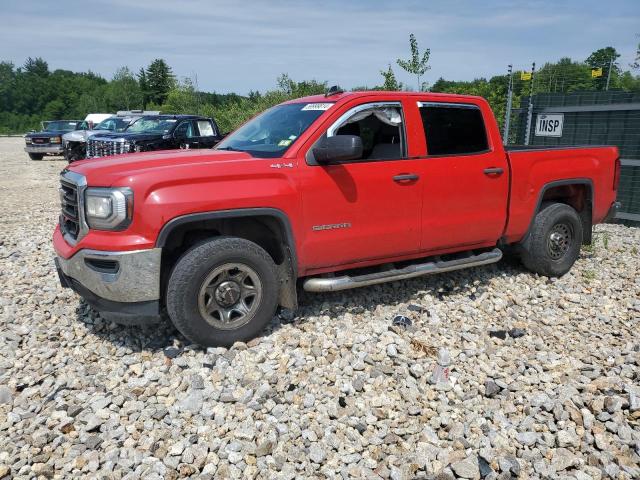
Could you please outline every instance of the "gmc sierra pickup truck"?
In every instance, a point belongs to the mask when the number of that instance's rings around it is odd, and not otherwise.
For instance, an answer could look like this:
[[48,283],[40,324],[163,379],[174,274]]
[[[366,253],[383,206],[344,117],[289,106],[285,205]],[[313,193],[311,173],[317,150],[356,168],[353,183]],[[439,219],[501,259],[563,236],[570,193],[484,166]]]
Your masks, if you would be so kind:
[[72,288],[103,315],[122,323],[160,318],[164,312],[187,338],[202,345],[227,345],[255,337],[273,317],[277,307],[297,308],[297,285],[310,292],[328,292],[499,262],[503,248],[518,251],[526,268],[541,275],[562,276],[577,260],[581,246],[591,241],[592,225],[604,221],[614,212],[620,165],[616,147],[505,149],[488,103],[480,97],[408,92],[339,92],[298,99],[275,106],[250,120],[210,150],[185,150],[129,154],[75,163],[62,172],[60,190],[62,212],[53,239],[61,285]]

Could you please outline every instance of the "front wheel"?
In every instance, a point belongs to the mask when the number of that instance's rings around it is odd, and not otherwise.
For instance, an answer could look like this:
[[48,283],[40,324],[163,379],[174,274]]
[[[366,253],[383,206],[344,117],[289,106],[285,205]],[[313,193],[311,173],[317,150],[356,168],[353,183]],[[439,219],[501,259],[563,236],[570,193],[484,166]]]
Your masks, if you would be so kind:
[[568,205],[559,203],[546,204],[536,215],[529,238],[522,246],[521,258],[524,265],[530,270],[549,277],[560,277],[569,271],[578,258],[583,238],[583,227],[579,216],[575,209]]
[[258,335],[273,317],[278,304],[279,286],[275,263],[266,251],[254,243],[243,239],[230,237],[219,237],[196,246],[186,252],[177,262],[170,276],[167,289],[166,304],[169,316],[178,330],[191,341],[206,346],[228,346],[237,341],[246,341]]
[[30,153],[28,154],[31,160],[42,160],[44,156],[44,154],[38,153]]

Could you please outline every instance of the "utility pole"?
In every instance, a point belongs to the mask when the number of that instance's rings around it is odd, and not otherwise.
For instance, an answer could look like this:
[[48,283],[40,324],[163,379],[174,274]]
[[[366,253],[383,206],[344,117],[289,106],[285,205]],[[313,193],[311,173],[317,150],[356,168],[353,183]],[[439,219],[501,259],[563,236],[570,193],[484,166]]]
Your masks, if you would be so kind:
[[613,55],[610,60],[607,77],[606,85],[605,90],[608,91],[610,83],[611,71],[614,59]]
[[533,94],[534,90],[535,68],[535,61],[532,65],[531,78],[531,85],[529,99],[529,103],[527,117],[527,121],[525,137],[524,145],[529,145],[530,141],[531,126],[533,113]]
[[513,84],[513,79],[512,66],[510,63],[508,66],[509,81],[508,86],[507,103],[506,107],[504,127],[503,140],[503,144],[507,145],[509,138],[510,119],[511,113],[512,104]]

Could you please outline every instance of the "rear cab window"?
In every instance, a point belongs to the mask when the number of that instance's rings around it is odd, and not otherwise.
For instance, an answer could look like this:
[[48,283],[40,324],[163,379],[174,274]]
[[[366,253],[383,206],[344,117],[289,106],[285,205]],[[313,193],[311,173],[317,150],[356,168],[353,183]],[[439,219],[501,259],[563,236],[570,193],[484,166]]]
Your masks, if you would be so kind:
[[489,151],[487,133],[482,113],[479,106],[473,104],[434,102],[419,102],[419,108],[425,135],[428,156],[459,155],[468,155],[484,153]]

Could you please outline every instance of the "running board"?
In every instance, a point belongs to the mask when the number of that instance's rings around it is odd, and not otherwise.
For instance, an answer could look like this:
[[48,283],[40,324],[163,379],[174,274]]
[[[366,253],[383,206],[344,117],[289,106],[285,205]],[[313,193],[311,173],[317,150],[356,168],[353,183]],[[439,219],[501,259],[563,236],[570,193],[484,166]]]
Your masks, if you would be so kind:
[[471,254],[465,257],[444,261],[436,257],[431,262],[410,265],[403,268],[355,276],[323,277],[316,277],[305,280],[303,284],[304,290],[311,292],[331,292],[372,285],[398,280],[407,279],[425,275],[447,272],[472,267],[495,263],[501,260],[502,254],[500,249],[496,248],[491,251],[475,255]]

